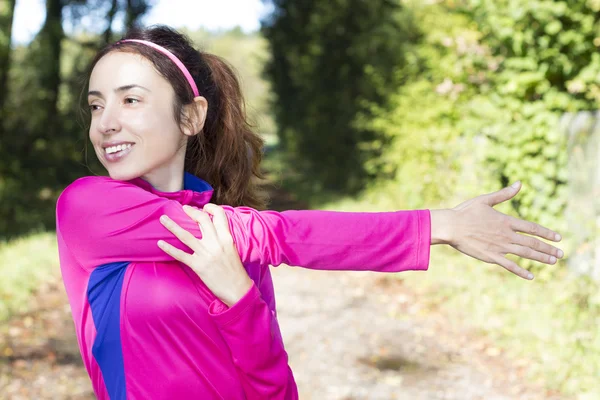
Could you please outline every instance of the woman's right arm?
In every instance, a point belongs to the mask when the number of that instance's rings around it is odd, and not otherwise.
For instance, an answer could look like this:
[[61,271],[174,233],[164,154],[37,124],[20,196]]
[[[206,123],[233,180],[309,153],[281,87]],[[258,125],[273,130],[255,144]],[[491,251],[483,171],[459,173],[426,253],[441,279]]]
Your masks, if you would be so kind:
[[189,250],[159,222],[160,215],[167,215],[182,227],[200,238],[201,234],[197,224],[187,216],[179,202],[158,196],[127,182],[114,180],[108,177],[90,176],[78,179],[63,191],[57,201],[56,213],[57,235],[61,236],[75,259],[85,268],[92,268],[106,263],[123,261],[150,262],[172,261],[172,258],[158,247],[157,242],[161,239],[181,250]]
[[[192,253],[182,252],[167,245],[162,245],[162,249],[174,258],[190,267],[217,297],[210,305],[208,311],[230,350],[233,362],[237,369],[248,400],[273,399],[289,400],[297,399],[298,394],[274,312],[263,299],[259,290],[249,277],[242,264],[230,233],[228,220],[222,208],[211,204],[204,207],[204,212],[191,208],[186,209],[187,215],[198,223],[205,237],[200,240],[195,238],[186,231],[167,220],[162,223],[180,240],[192,249]],[[214,216],[212,222],[207,214]]]

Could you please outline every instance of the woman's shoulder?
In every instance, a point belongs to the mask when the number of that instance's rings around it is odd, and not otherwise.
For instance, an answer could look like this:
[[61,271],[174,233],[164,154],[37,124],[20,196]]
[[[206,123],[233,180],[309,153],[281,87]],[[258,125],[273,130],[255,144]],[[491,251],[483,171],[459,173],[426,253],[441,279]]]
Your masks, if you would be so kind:
[[78,205],[102,204],[113,199],[125,200],[126,194],[135,194],[140,192],[140,188],[130,182],[115,180],[107,176],[85,176],[75,180],[62,191],[57,200],[57,207],[64,206],[68,208],[76,207]]
[[81,194],[81,190],[90,193],[100,192],[102,194],[107,195],[111,194],[104,192],[108,189],[112,189],[121,187],[126,188],[124,187],[136,188],[137,186],[128,181],[115,180],[108,176],[85,176],[77,179],[66,187],[61,194],[61,196],[74,192]]
[[122,185],[130,185],[132,184],[126,181],[121,181],[115,180],[108,176],[85,176],[77,179],[70,184],[65,188],[63,192],[77,190],[81,188],[88,189],[92,189],[98,187],[102,188],[110,186],[110,187]]

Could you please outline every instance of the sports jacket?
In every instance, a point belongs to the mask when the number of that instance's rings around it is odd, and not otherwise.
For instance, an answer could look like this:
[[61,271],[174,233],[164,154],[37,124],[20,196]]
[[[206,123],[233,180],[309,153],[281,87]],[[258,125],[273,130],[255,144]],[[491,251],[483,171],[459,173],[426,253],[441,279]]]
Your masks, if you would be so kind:
[[99,176],[83,177],[70,184],[59,197],[56,210],[58,246],[62,276],[71,308],[81,355],[98,399],[272,399],[293,400],[299,397],[277,321],[273,285],[268,265],[284,264],[322,270],[368,270],[386,272],[428,269],[430,249],[430,210],[365,213],[322,211],[259,211],[246,207],[224,207],[237,250],[254,285],[240,301],[229,307],[216,298],[191,268],[173,259],[156,245],[161,239],[184,251],[191,251],[158,221],[164,213],[196,237],[202,237],[198,225],[181,208],[186,204],[200,208],[210,201],[213,191],[210,184],[186,172],[183,191],[161,193],[140,177],[126,182]]

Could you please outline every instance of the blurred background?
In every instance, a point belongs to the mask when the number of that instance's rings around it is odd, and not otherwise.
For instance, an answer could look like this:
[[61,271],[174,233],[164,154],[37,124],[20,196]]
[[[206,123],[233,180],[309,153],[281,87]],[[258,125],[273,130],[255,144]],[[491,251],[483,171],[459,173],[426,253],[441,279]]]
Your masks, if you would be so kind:
[[433,247],[429,273],[409,272],[392,276],[353,273],[316,273],[285,267],[274,270],[283,334],[302,399],[600,399],[600,112],[600,0],[302,0],[0,0],[0,399],[88,399],[94,396],[81,362],[59,269],[55,235],[55,201],[64,187],[80,176],[105,173],[87,142],[87,128],[80,112],[88,64],[96,51],[135,25],[167,24],[188,34],[201,49],[223,56],[239,71],[252,120],[266,140],[264,167],[274,210],[305,208],[364,211],[452,207],[465,200],[521,179],[523,187],[517,198],[496,208],[501,211],[561,231],[566,259],[553,266],[512,258],[537,275],[532,283],[519,279],[500,268],[471,260],[447,248]]

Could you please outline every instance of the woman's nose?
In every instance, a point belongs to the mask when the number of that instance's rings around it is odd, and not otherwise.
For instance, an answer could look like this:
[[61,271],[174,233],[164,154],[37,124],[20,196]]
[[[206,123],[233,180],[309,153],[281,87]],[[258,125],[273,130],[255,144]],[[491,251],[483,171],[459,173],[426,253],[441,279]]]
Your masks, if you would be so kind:
[[101,133],[108,134],[119,131],[121,127],[119,120],[118,110],[113,107],[106,106],[102,113],[99,123],[98,127]]

